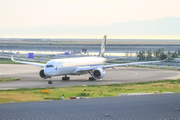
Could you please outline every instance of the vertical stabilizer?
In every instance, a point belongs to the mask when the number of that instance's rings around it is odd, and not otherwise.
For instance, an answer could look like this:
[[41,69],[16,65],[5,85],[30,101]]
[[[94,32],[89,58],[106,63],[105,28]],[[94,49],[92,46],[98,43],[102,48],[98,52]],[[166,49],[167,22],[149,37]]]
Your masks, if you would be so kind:
[[107,35],[104,35],[104,38],[102,42],[101,47],[99,54],[99,57],[104,57],[105,50],[106,40]]

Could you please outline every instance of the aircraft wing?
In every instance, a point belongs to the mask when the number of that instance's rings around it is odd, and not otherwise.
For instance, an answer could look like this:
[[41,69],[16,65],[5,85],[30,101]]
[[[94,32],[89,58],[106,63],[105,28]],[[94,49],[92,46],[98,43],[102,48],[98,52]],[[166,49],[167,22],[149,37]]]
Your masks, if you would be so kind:
[[115,64],[100,66],[90,66],[78,67],[76,70],[76,72],[87,71],[93,70],[97,68],[102,68],[100,69],[106,68],[110,68],[123,66],[134,65],[142,64],[155,63],[166,61],[169,57],[164,60],[159,61],[155,61],[141,62],[130,63],[120,64]]
[[105,65],[104,68],[109,68],[116,67],[125,66],[132,65],[145,64],[150,63],[154,63],[163,62],[161,61],[152,61],[148,62],[141,62],[129,63],[121,64],[117,64]]
[[141,62],[129,63],[121,64],[117,64],[105,65],[104,68],[110,68],[123,66],[134,65],[142,64],[155,63],[166,61],[168,58],[169,60],[169,55],[166,59],[159,61],[155,61]]
[[151,63],[162,62],[160,61],[152,61],[150,62],[141,62],[131,63],[119,64],[115,64],[100,66],[94,66],[92,67],[90,66],[78,67],[75,72],[89,71],[93,70],[97,68],[103,68],[101,69],[106,68],[110,68],[123,66],[132,65],[143,64],[147,63]]
[[45,64],[37,63],[31,62],[27,62],[19,61],[15,61],[13,58],[13,54],[11,57],[12,62],[13,61],[19,63],[27,64],[36,66],[45,67],[47,65]]

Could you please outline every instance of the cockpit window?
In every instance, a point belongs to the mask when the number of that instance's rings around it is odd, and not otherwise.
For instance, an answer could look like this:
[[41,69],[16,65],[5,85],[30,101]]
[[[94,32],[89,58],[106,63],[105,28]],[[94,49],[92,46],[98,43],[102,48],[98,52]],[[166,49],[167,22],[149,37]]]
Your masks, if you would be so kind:
[[46,68],[53,68],[55,66],[51,65],[46,65]]

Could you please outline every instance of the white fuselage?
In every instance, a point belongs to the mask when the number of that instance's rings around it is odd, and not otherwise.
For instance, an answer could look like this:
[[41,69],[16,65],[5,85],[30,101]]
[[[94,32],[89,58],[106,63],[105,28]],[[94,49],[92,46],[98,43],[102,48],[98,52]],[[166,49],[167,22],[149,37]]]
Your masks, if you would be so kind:
[[52,76],[69,75],[77,75],[86,74],[87,72],[88,71],[82,72],[76,72],[77,69],[81,67],[88,67],[99,66],[103,66],[106,60],[105,58],[99,57],[83,57],[79,58],[73,58],[59,59],[55,59],[48,62],[47,62],[46,66],[44,70],[45,75],[48,76]]

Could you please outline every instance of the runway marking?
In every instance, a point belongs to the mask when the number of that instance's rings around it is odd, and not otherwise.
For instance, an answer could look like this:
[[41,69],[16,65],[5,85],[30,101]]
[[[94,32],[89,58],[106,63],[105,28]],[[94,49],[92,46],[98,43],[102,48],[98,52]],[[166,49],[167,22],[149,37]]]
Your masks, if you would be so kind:
[[138,74],[138,73],[134,71],[129,71],[135,73],[136,74],[132,76],[137,76]]
[[166,78],[169,79],[179,79],[180,77],[180,72],[178,72],[178,75]]

